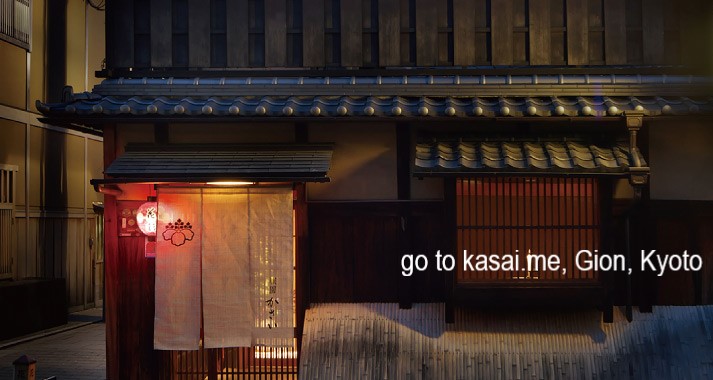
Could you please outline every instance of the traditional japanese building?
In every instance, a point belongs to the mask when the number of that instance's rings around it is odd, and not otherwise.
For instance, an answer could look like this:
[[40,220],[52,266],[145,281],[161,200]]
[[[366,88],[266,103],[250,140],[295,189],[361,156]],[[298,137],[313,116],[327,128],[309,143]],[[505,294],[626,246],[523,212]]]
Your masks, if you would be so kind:
[[[530,1],[324,0],[136,0],[107,3],[107,68],[97,73],[105,79],[90,92],[72,94],[62,102],[36,104],[49,124],[103,129],[104,176],[90,181],[105,197],[107,352],[109,378],[239,378],[263,375],[333,378],[337,376],[465,378],[499,372],[491,359],[433,359],[438,351],[469,352],[467,346],[487,351],[488,341],[479,332],[508,333],[508,319],[545,337],[557,334],[539,312],[573,322],[572,331],[604,321],[622,324],[596,330],[593,350],[619,350],[639,325],[627,325],[659,305],[711,303],[713,249],[710,235],[713,194],[710,61],[709,5],[700,2],[577,0]],[[583,363],[568,374],[640,372],[639,357],[623,349],[596,356],[567,337],[537,349],[570,353]],[[641,249],[702,256],[701,269],[694,271],[641,271]],[[529,252],[558,258],[558,270],[503,266],[508,255],[524,263]],[[490,256],[499,267],[468,271],[463,251]],[[597,271],[576,254],[587,249],[600,268],[620,257],[626,266],[620,271]],[[436,253],[454,256],[454,270],[438,270]],[[519,364],[526,371],[543,357],[535,355]],[[422,269],[406,275],[409,256]],[[617,344],[597,345],[600,334]],[[523,312],[535,319],[522,322]],[[636,364],[606,367],[615,362]]]

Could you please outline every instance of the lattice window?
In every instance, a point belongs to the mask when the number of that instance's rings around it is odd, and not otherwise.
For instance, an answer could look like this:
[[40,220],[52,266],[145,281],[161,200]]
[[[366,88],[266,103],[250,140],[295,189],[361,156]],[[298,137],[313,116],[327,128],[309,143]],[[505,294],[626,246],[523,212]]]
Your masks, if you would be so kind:
[[7,41],[29,50],[31,38],[31,0],[0,0],[0,39]]
[[13,257],[14,251],[13,242],[15,241],[14,224],[15,217],[14,212],[16,193],[16,174],[19,168],[14,165],[4,165],[0,164],[0,279],[13,278]]
[[[457,277],[458,283],[498,282],[502,283],[525,282],[547,282],[596,280],[596,272],[579,270],[575,263],[576,253],[583,249],[594,251],[600,248],[600,215],[597,182],[594,178],[535,178],[509,177],[499,178],[458,179],[456,188],[457,208],[457,240],[459,267]],[[520,271],[499,270],[495,271],[463,271],[463,249],[473,254],[519,256]],[[532,254],[557,255],[560,260],[560,267],[567,270],[563,273],[545,270],[528,271],[526,264],[528,249]]]

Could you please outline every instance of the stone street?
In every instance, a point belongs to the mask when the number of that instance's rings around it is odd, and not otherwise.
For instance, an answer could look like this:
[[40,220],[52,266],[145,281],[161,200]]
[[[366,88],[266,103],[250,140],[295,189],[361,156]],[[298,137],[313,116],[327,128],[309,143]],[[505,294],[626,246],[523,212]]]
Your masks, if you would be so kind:
[[[105,334],[105,323],[96,322],[96,317],[88,316],[86,312],[81,315],[74,314],[69,317],[70,323],[64,327],[73,329],[61,332],[47,332],[36,334],[39,338],[0,349],[0,380],[13,379],[13,367],[12,362],[24,354],[36,360],[36,380],[42,380],[55,376],[57,380],[96,380],[106,379]],[[0,347],[6,346],[8,342],[0,342]]]

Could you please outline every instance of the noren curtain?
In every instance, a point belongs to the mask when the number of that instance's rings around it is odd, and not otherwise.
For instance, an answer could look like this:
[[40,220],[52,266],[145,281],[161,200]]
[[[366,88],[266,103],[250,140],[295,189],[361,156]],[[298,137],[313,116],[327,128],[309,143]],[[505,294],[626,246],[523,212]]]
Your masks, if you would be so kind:
[[[203,315],[203,345],[207,348],[230,347],[245,347],[257,344],[272,346],[291,346],[294,333],[292,306],[293,302],[292,191],[284,188],[258,188],[254,189],[160,189],[159,194],[159,224],[157,228],[155,349],[192,350],[199,348],[201,303]],[[174,234],[188,230],[188,221],[193,235],[189,241]]]

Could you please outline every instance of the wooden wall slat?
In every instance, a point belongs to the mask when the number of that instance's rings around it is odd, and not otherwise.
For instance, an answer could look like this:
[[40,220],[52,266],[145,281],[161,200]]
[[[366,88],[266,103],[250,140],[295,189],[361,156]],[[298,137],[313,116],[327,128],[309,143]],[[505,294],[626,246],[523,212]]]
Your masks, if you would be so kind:
[[317,67],[324,66],[325,62],[325,51],[324,8],[324,0],[303,0],[303,65],[306,67]]
[[459,66],[475,65],[475,3],[471,0],[453,0],[453,25],[454,55],[454,65]]
[[491,26],[492,60],[492,65],[511,65],[513,62],[513,7],[512,0],[491,0]]
[[437,4],[437,42],[436,42],[438,53],[438,60],[437,64],[440,66],[445,66],[452,65],[452,56],[449,51],[452,40],[448,41],[453,34],[448,32],[449,28],[452,28],[452,20],[449,20],[449,1],[438,1]]
[[512,0],[513,8],[513,64],[518,65],[526,65],[529,63],[528,50],[529,45],[528,28],[528,13],[527,9],[528,5],[526,0]]
[[643,45],[643,56],[644,64],[659,64],[664,63],[664,25],[663,0],[647,0],[646,4],[642,8]]
[[341,0],[340,5],[341,27],[340,31],[341,39],[341,65],[345,67],[357,67],[362,66],[363,59],[362,54],[362,6],[361,1],[349,0]]
[[620,0],[604,0],[605,54],[605,60],[607,65],[614,65],[625,64],[627,59],[626,46],[626,25],[625,2]]
[[230,67],[245,67],[249,66],[249,57],[248,53],[249,45],[248,35],[249,29],[248,12],[245,11],[248,9],[248,0],[227,0],[226,5],[227,21],[228,19],[226,34],[228,51],[227,52],[227,65]]
[[378,19],[379,59],[379,66],[385,67],[388,66],[397,66],[400,62],[400,4],[399,0],[380,0],[378,3],[378,10],[379,14]]
[[207,6],[206,2],[202,0],[189,0],[188,6],[189,12],[189,17],[188,22],[189,28],[188,32],[189,50],[189,67],[210,67],[210,6]]
[[431,0],[415,0],[416,12],[416,64],[419,66],[430,66],[437,65],[439,56],[438,37],[438,21],[437,14],[438,10],[437,3]]
[[113,26],[111,46],[112,54],[114,58],[113,66],[125,68],[134,66],[134,12],[133,1],[128,1],[121,3],[109,1],[107,5],[108,9],[117,21],[111,23]]
[[530,65],[548,65],[551,61],[551,36],[550,32],[551,28],[551,7],[550,0],[541,0],[529,2],[529,55]]
[[265,0],[264,4],[265,8],[265,67],[283,67],[287,66],[286,43],[286,0]]
[[586,13],[588,8],[586,0],[566,0],[567,26],[567,65],[585,65],[589,63],[589,56],[588,35],[589,31],[588,24],[588,17]]
[[171,11],[172,7],[171,0],[153,0],[150,4],[150,8],[151,26],[150,24],[151,35],[150,39],[151,43],[151,67],[170,67],[172,64],[172,15]]

